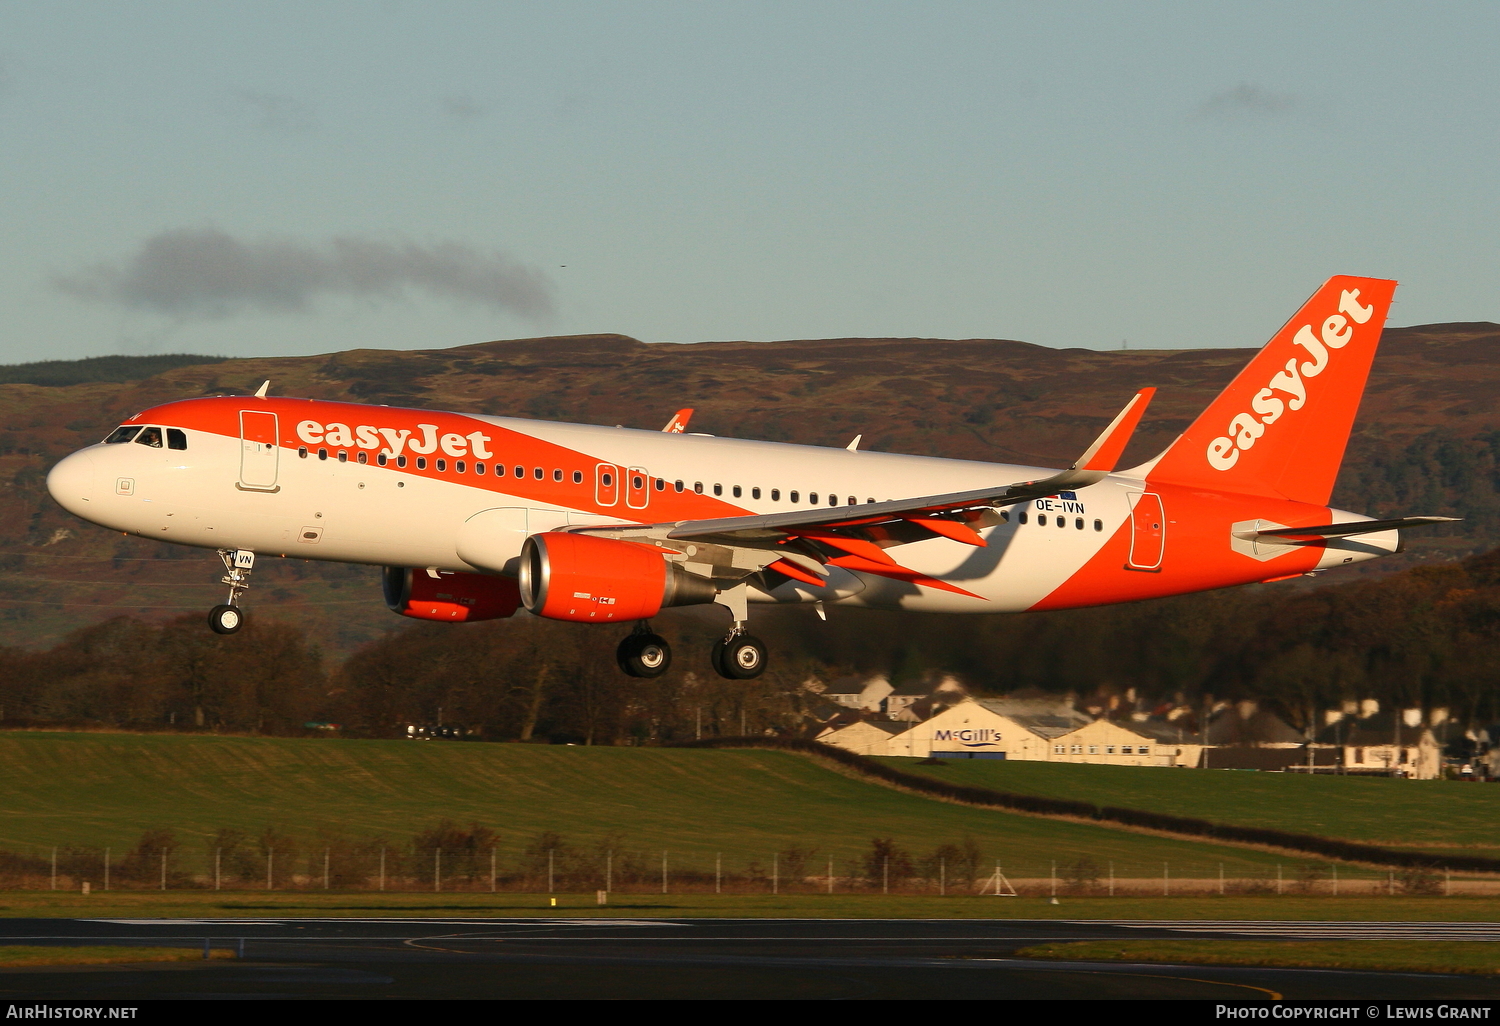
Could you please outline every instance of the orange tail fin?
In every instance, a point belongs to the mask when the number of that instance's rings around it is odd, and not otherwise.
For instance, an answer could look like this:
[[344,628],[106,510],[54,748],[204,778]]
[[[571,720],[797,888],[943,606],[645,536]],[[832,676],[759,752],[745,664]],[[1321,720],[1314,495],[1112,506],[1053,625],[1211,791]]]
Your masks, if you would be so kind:
[[1244,494],[1273,495],[1324,506],[1328,502],[1389,309],[1396,281],[1340,276],[1329,279],[1284,326],[1148,471],[1150,479]]

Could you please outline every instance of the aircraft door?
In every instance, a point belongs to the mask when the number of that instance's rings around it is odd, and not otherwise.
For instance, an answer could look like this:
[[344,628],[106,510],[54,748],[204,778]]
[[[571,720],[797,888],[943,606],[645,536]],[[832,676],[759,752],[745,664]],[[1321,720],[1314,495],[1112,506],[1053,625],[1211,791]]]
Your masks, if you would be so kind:
[[602,507],[607,507],[617,505],[619,493],[620,468],[612,464],[601,463],[596,466],[596,504]]
[[246,410],[240,412],[240,431],[241,441],[239,487],[246,490],[277,491],[279,455],[277,414]]
[[649,501],[649,490],[650,480],[646,470],[638,467],[628,468],[626,498],[628,507],[635,509],[644,509]]
[[1163,560],[1164,550],[1165,518],[1160,496],[1155,493],[1143,493],[1132,496],[1132,537],[1128,568],[1136,570],[1159,571]]

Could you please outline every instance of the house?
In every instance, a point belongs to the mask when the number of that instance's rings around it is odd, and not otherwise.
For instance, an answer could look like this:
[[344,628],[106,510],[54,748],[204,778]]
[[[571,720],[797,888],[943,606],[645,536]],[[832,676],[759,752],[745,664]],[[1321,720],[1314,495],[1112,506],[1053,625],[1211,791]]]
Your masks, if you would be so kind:
[[935,681],[928,677],[896,687],[883,701],[883,710],[888,719],[907,722],[922,722],[946,708],[957,704],[968,697],[968,691],[961,682],[951,675],[943,675]]
[[853,675],[841,678],[823,686],[819,692],[816,686],[804,685],[808,690],[817,691],[824,700],[854,709],[872,713],[884,711],[884,702],[895,690],[886,677],[879,675],[868,677]]
[[1442,774],[1442,749],[1429,727],[1403,723],[1398,727],[1391,723],[1391,716],[1374,716],[1347,726],[1336,747],[1341,751],[1340,771],[1347,774],[1374,774],[1409,777],[1416,779],[1436,779]]
[[1448,709],[1434,709],[1426,718],[1418,707],[1382,712],[1376,700],[1365,700],[1359,703],[1347,702],[1343,710],[1329,710],[1324,717],[1326,725],[1317,738],[1317,747],[1336,752],[1331,773],[1403,776],[1419,779],[1434,779],[1442,775],[1443,745],[1431,730],[1432,725],[1448,725]]

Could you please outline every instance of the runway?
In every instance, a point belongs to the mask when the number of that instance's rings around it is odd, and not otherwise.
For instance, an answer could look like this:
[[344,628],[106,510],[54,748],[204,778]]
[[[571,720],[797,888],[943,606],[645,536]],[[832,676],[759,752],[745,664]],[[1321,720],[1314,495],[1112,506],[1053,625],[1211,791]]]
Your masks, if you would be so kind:
[[1046,962],[1013,958],[1014,950],[1035,943],[1108,938],[1191,937],[1204,942],[1250,936],[1493,940],[1500,936],[1500,924],[1439,923],[1091,922],[994,920],[450,919],[269,919],[255,920],[0,919],[0,944],[127,944],[242,949],[242,959],[121,966],[0,970],[0,999],[26,999],[295,998],[643,999],[698,998],[1060,999],[1185,998],[1230,1001],[1286,999],[1500,999],[1500,979],[1466,976],[1110,963]]

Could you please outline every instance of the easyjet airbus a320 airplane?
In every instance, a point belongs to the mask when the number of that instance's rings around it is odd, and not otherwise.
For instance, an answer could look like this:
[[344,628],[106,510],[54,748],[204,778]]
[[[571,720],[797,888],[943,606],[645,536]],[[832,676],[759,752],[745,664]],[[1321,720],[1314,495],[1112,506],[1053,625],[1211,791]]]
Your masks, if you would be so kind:
[[1287,578],[1397,552],[1400,529],[1452,519],[1434,516],[1379,521],[1327,505],[1393,295],[1392,281],[1337,276],[1322,286],[1181,436],[1156,458],[1128,470],[1115,467],[1154,390],[1142,389],[1076,463],[1062,471],[857,450],[726,439],[685,432],[686,410],[660,432],[273,397],[208,397],[168,403],[137,414],[103,440],[60,461],[48,476],[49,491],[65,509],[93,523],[143,537],[219,550],[229,599],[210,613],[211,628],[227,635],[242,625],[241,599],[257,556],[273,555],[383,565],[386,601],[395,612],[423,619],[463,622],[511,616],[521,606],[537,616],[586,623],[634,624],[618,650],[621,669],[634,676],[658,676],[670,665],[670,648],[648,625],[662,607],[716,603],[728,609],[733,625],[713,653],[714,669],[727,678],[752,679],[765,669],[765,646],[746,631],[751,603],[827,604],[960,613],[1055,609],[1122,602]]

